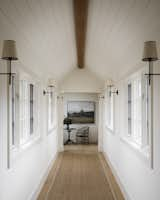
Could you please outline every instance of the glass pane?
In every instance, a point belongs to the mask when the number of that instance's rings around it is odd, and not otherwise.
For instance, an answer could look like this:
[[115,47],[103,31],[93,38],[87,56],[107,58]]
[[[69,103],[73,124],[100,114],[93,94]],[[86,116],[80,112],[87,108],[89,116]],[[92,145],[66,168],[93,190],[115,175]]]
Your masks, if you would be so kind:
[[131,134],[132,130],[131,131],[132,128],[132,124],[131,126],[132,120],[132,85],[130,84],[128,84],[128,134]]
[[33,131],[34,127],[33,126],[34,122],[33,124],[34,119],[33,114],[34,110],[33,112],[33,106],[34,102],[33,99],[34,85],[32,84],[30,84],[30,134],[33,134],[34,129]]
[[29,134],[28,136],[29,130],[29,91],[28,82],[25,80],[21,80],[20,83],[20,140],[21,144],[27,142],[28,138]]
[[14,147],[15,143],[15,78],[16,77],[12,76],[11,83],[11,96],[12,102],[11,100],[11,105],[12,111],[11,109],[12,114],[11,112],[12,118],[12,144]]
[[54,96],[53,91],[50,91],[49,95],[48,93],[48,127],[49,129],[53,128],[54,120]]

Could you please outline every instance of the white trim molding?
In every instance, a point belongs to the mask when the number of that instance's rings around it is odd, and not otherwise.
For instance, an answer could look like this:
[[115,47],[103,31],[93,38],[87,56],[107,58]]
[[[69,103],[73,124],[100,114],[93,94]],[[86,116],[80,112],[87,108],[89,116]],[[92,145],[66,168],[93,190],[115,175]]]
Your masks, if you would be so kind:
[[125,189],[118,175],[111,162],[106,152],[103,151],[103,154],[105,159],[109,166],[111,170],[113,175],[114,175],[114,177],[116,180],[117,184],[118,184],[123,195],[125,199],[126,200],[132,200],[129,196],[129,195]]
[[42,189],[43,185],[44,185],[47,178],[51,170],[51,169],[53,166],[58,156],[58,154],[57,152],[53,158],[52,158],[48,164],[48,166],[42,175],[40,179],[40,182],[38,183],[29,197],[28,200],[37,200],[38,197]]

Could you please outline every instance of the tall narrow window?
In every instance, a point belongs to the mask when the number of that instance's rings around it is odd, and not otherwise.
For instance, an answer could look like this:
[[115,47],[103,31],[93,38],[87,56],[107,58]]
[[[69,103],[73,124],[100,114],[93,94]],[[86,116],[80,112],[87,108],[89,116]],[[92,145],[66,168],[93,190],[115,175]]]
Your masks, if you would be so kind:
[[132,136],[133,139],[136,143],[141,144],[142,134],[142,99],[141,82],[141,76],[139,77],[135,77],[128,85],[128,134]]
[[33,106],[34,102],[34,85],[32,84],[30,84],[30,134],[33,134],[34,128],[34,104]]
[[128,134],[131,135],[132,127],[131,123],[132,117],[132,86],[130,82],[128,85]]
[[55,98],[53,88],[50,88],[50,91],[48,95],[48,130],[49,132],[52,128],[53,130],[54,124],[54,122],[55,118],[54,120],[55,110],[55,104],[54,106],[55,102]]
[[52,104],[53,100],[53,94],[52,93],[48,95],[48,128],[51,129],[52,127],[53,113],[52,114],[53,111],[53,107],[52,109],[53,102]]
[[108,89],[107,92],[106,97],[107,95],[106,110],[106,117],[107,127],[112,130],[113,130],[114,122],[114,102],[113,93],[110,92],[110,89]]
[[20,142],[23,143],[27,142],[29,133],[30,121],[29,100],[29,88],[27,80],[21,80],[20,83]]
[[20,139],[21,137],[20,141],[21,143],[25,143],[31,138],[35,131],[35,123],[38,119],[37,118],[38,116],[36,112],[35,114],[35,85],[31,83],[27,80],[21,80],[20,85]]
[[138,78],[134,80],[133,85],[133,99],[132,97],[133,105],[133,133],[132,133],[135,140],[138,144],[141,144],[142,142],[142,99],[141,82],[141,77],[138,77]]
[[143,134],[143,139],[142,137],[143,142],[143,146],[148,146],[149,144],[149,102],[150,104],[149,97],[149,88],[148,79],[145,75],[145,77],[143,77],[142,86],[142,126],[143,124],[142,128],[142,132],[146,133],[147,134]]
[[144,105],[143,103],[144,107],[144,113],[146,117],[144,119],[144,126],[147,134],[145,138],[144,136],[144,145],[147,145],[148,147],[149,143],[149,86],[148,79],[145,79],[145,85],[144,89],[145,87],[144,92],[145,90],[144,94],[143,99],[144,97]]
[[15,78],[16,77],[12,76],[11,83],[11,112],[12,122],[11,126],[12,138],[12,144],[14,147],[15,143],[15,121],[16,119],[15,114],[16,116],[15,111],[15,105],[16,107],[15,102]]
[[134,142],[141,146],[148,145],[148,138],[149,138],[147,125],[148,123],[148,82],[146,81],[146,77],[144,76],[143,71],[141,71],[137,73],[132,75],[129,81],[128,86],[128,136],[130,136]]

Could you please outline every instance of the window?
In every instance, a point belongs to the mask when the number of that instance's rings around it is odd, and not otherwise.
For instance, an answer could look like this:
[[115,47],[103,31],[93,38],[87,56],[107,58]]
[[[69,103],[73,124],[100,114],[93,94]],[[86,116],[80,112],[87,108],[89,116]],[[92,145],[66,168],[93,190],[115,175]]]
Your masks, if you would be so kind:
[[131,105],[132,101],[131,103],[132,97],[132,86],[130,82],[128,85],[128,134],[131,135],[131,131],[132,127],[131,124],[131,120],[132,118],[131,119],[132,115],[132,106]]
[[135,74],[129,79],[128,84],[127,91],[128,89],[128,136],[130,136],[133,141],[139,145],[148,145],[148,140],[149,136],[148,135],[148,127],[147,129],[148,122],[148,95],[147,78],[143,75],[142,71]]
[[25,143],[28,139],[28,138],[29,132],[28,134],[29,126],[29,122],[30,118],[29,111],[29,89],[28,84],[26,80],[21,80],[20,83],[20,141],[21,143]]
[[108,88],[106,92],[106,122],[107,128],[111,129],[112,131],[114,128],[114,100],[113,93],[110,92],[110,88]]
[[30,134],[33,134],[34,128],[33,130],[34,124],[34,114],[33,116],[34,110],[34,101],[33,97],[34,93],[34,85],[32,84],[30,84]]
[[19,100],[18,95],[17,91],[18,93],[18,83],[17,85],[18,81],[17,76],[13,75],[11,77],[11,84],[9,85],[10,89],[9,88],[10,92],[10,109],[9,107],[10,111],[9,110],[10,114],[10,142],[11,148],[14,148],[12,149],[19,147],[17,146],[18,144],[18,140],[19,126],[18,128],[19,124],[19,115],[18,102]]
[[36,110],[36,106],[37,102],[35,100],[36,88],[35,84],[31,83],[30,82],[29,80],[25,79],[24,80],[20,80],[20,97],[19,101],[20,105],[20,143],[23,144],[29,141],[29,139],[33,137],[35,134],[35,123],[37,119],[36,119],[38,116]]
[[141,144],[142,134],[142,98],[141,83],[141,79],[140,77],[136,77],[132,82],[128,84],[128,134],[131,135],[134,140],[135,141],[139,144]]
[[50,88],[50,90],[48,94],[48,131],[52,130],[54,128],[55,118],[54,119],[55,113],[55,97],[54,93],[53,88]]
[[11,134],[12,132],[11,139],[12,137],[11,141],[12,140],[11,142],[12,146],[15,146],[15,130],[16,132],[15,128],[16,116],[16,111],[15,113],[16,109],[16,105],[15,100],[16,100],[15,89],[15,78],[13,75],[11,78],[11,120],[12,118],[11,123]]

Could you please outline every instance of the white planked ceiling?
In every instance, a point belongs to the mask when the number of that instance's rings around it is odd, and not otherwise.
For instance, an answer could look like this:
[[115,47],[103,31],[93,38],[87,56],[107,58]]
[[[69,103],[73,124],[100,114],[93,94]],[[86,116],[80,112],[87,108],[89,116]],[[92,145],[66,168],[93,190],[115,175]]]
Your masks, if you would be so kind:
[[75,41],[72,2],[71,0],[0,0],[0,40],[7,39],[15,39],[17,42],[17,46],[19,57],[20,62],[24,65],[40,75],[52,77],[52,76],[56,79],[60,79],[67,73],[75,67],[76,63],[76,48]]
[[[101,78],[106,79],[106,77],[111,78],[115,80],[119,79],[135,69],[142,64],[141,60],[142,56],[143,46],[143,42],[147,40],[153,40],[160,41],[160,0],[95,0],[91,0],[90,2],[88,24],[87,44],[86,55],[86,66],[98,74]],[[158,45],[160,46],[160,42]]]
[[[72,0],[0,0],[0,41],[7,39],[13,39],[17,41],[17,45],[19,57],[19,62],[41,76],[53,77],[59,80],[63,78],[67,73],[72,72],[73,68],[77,67],[76,49],[74,27]],[[111,78],[116,80],[138,67],[141,63],[143,44],[144,40],[155,40],[160,41],[160,0],[90,0],[87,33],[85,62],[87,68],[95,73],[102,79]]]

